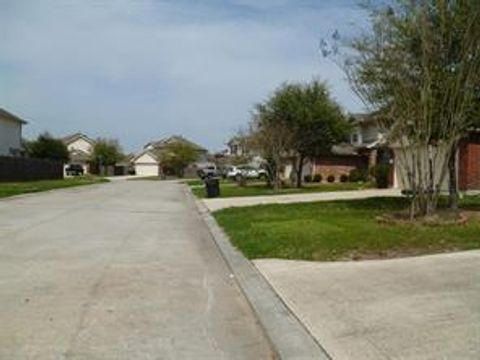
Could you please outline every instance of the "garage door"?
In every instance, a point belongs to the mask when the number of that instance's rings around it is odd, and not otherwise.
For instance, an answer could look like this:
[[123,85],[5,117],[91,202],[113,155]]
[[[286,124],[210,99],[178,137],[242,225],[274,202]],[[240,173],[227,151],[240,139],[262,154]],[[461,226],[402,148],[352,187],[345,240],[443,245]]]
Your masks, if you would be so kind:
[[158,176],[159,174],[159,166],[154,164],[136,164],[135,167],[136,175],[141,176]]

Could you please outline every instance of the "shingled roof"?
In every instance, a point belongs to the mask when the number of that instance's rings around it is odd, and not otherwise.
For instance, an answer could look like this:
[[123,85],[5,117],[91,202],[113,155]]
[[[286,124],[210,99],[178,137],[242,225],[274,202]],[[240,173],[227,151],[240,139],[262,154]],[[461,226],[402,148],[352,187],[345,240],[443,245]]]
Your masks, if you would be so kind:
[[199,145],[187,139],[180,135],[176,135],[156,141],[153,141],[145,145],[144,149],[149,149],[149,148],[157,150],[161,150],[163,148],[167,145],[173,143],[182,143],[187,144],[191,146],[200,152],[207,152],[207,150]]
[[22,124],[26,124],[28,123],[24,120],[13,114],[2,108],[0,108],[0,118],[2,118],[18,122]]
[[70,135],[63,138],[62,141],[67,145],[72,143],[79,139],[83,139],[93,145],[95,144],[95,141],[90,138],[84,134],[80,133],[77,133]]

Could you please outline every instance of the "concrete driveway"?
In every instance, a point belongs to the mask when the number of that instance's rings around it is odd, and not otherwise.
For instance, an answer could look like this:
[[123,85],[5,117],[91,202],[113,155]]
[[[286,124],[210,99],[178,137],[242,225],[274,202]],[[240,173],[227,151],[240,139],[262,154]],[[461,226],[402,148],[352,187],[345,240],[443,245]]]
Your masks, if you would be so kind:
[[255,264],[286,303],[334,359],[348,360],[409,359],[470,359],[475,360],[480,358],[480,251],[466,252],[400,259],[375,261],[324,263],[278,260],[256,260]]
[[211,240],[210,234],[179,184],[148,181],[122,182],[59,191],[0,201],[0,359],[83,359],[88,360],[157,359],[272,359],[270,347],[252,312]]

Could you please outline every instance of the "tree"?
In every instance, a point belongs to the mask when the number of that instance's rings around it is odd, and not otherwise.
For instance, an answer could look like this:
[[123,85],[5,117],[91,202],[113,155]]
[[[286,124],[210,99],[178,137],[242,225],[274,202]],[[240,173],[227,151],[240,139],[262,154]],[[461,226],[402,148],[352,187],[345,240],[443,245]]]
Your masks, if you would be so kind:
[[373,32],[355,40],[352,45],[357,54],[347,59],[346,70],[354,89],[367,105],[378,114],[378,118],[389,131],[389,140],[399,148],[396,159],[405,174],[404,181],[412,191],[411,215],[430,215],[436,210],[442,186],[448,174],[450,160],[454,157],[459,141],[468,133],[478,101],[478,89],[480,69],[480,7],[473,1],[434,0],[418,1],[396,0],[392,6],[371,9]]
[[326,84],[316,80],[309,83],[301,84],[288,84],[283,86],[274,99],[274,109],[286,120],[288,128],[292,131],[292,141],[290,145],[290,151],[294,154],[295,162],[296,184],[298,188],[302,186],[304,164],[306,160],[331,152],[332,146],[339,143],[348,136],[351,126],[344,116],[340,107],[331,97]]
[[25,143],[25,149],[28,155],[33,158],[46,159],[56,161],[60,161],[64,163],[69,162],[69,152],[65,144],[59,139],[54,138],[48,133],[44,133],[39,135],[37,139],[33,141]]
[[177,176],[181,178],[184,176],[184,172],[186,167],[191,164],[197,160],[199,156],[198,151],[195,147],[187,143],[181,142],[173,142],[166,145],[162,150],[160,154],[161,162],[163,168],[168,168],[172,169]]
[[279,190],[281,186],[281,171],[285,162],[285,156],[289,150],[292,139],[292,134],[285,119],[276,112],[274,107],[273,100],[279,91],[278,89],[268,101],[256,105],[252,114],[252,118],[250,122],[250,147],[260,154],[266,162],[267,171],[269,175],[269,184],[272,184],[275,191]]
[[96,140],[90,160],[92,164],[96,165],[99,169],[99,171],[102,171],[102,168],[106,166],[113,166],[120,161],[124,159],[124,155],[122,151],[121,147],[118,141],[113,139],[100,138]]
[[[284,157],[293,157],[297,187],[301,187],[303,179],[302,175],[305,161],[310,158],[329,153],[332,147],[346,137],[350,128],[338,104],[331,99],[327,86],[319,80],[304,84],[300,83],[282,84],[264,104],[257,105],[253,121],[253,127],[256,134],[257,143],[262,150],[265,158],[269,159],[270,167],[279,170],[285,162]],[[278,179],[275,174],[273,177]]]

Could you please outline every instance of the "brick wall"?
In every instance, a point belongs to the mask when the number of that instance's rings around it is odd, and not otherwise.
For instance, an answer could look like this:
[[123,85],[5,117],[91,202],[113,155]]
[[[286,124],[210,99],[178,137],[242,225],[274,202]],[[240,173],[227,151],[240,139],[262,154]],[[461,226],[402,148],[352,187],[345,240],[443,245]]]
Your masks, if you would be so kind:
[[336,155],[332,156],[319,157],[315,160],[313,168],[313,174],[321,174],[324,182],[330,174],[335,176],[335,180],[336,182],[340,181],[341,175],[349,175],[351,170],[358,168],[368,168],[368,157],[358,156],[345,156]]
[[480,134],[476,134],[471,136],[468,140],[463,142],[460,146],[459,153],[459,188],[462,190],[480,190]]

